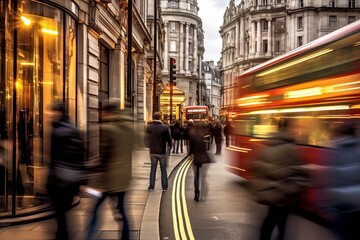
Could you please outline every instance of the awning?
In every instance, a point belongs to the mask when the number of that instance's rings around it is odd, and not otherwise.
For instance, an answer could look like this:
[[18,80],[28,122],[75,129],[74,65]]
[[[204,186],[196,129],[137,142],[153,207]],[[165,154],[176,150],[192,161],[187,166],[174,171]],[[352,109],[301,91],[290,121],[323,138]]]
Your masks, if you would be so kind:
[[[184,103],[186,99],[185,94],[184,92],[174,87],[173,92],[172,102],[174,106],[177,105]],[[160,105],[170,105],[170,90],[168,89],[164,89],[160,96]]]
[[[172,110],[173,114],[179,117],[180,113],[179,107],[186,101],[185,93],[175,87],[173,89],[172,106]],[[166,89],[164,89],[160,96],[160,111],[164,114],[169,114],[170,108],[170,90],[167,85]]]

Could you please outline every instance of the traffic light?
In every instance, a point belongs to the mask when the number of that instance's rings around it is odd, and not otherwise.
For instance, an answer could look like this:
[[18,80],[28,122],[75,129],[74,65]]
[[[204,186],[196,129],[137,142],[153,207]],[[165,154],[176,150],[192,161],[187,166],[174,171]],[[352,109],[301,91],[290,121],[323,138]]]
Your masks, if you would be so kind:
[[176,60],[175,58],[170,58],[170,83],[171,85],[176,86]]

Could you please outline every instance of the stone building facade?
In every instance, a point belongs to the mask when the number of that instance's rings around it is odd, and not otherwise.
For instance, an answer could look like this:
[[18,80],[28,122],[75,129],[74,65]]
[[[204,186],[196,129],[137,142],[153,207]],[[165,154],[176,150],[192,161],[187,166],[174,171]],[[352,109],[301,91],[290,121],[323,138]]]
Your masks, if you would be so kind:
[[206,87],[206,100],[204,105],[207,105],[209,108],[209,114],[212,120],[219,119],[219,115],[221,104],[220,100],[221,98],[221,79],[219,70],[219,66],[216,66],[213,61],[203,61],[203,65],[202,66],[204,74],[204,80]]
[[184,92],[186,97],[185,106],[197,105],[197,87],[199,79],[201,75],[201,65],[203,58],[204,50],[204,35],[202,27],[202,22],[198,15],[199,8],[198,7],[197,0],[161,0],[162,17],[164,24],[164,41],[163,64],[162,77],[164,82],[169,82],[169,58],[175,58],[177,70],[176,71],[176,87]]
[[223,80],[223,100],[222,104],[223,114],[226,114],[226,109],[230,106],[233,95],[230,88],[234,83],[234,76],[258,64],[289,51],[314,40],[359,19],[360,17],[360,2],[356,0],[243,0],[236,4],[234,0],[230,0],[229,5],[225,11],[223,24],[220,28],[220,33],[222,40],[222,66],[221,73]]

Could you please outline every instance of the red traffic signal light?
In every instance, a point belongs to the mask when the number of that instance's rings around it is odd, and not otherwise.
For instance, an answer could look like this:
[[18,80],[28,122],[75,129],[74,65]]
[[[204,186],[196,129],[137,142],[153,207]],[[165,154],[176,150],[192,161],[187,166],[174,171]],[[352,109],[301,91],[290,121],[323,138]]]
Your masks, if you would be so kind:
[[174,58],[170,58],[170,84],[175,85],[177,84],[173,81],[176,80],[176,59]]

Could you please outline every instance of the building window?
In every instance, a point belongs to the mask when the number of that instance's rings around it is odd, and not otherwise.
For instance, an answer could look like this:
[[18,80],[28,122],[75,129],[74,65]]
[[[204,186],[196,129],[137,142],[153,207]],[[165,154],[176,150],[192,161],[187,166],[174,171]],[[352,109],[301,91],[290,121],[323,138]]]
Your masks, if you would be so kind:
[[172,32],[176,32],[176,22],[170,22],[170,31]]
[[335,7],[335,0],[330,0],[329,5],[331,7]]
[[261,0],[261,4],[263,5],[267,5],[268,4],[268,0]]
[[299,7],[302,8],[304,7],[304,1],[303,0],[299,0]]
[[355,8],[355,0],[349,0],[349,8]]
[[282,3],[282,0],[276,0],[278,1],[275,3],[280,4]]
[[299,47],[303,45],[303,37],[302,36],[298,36],[297,41],[297,46]]
[[337,28],[337,16],[329,16],[329,28],[333,29]]
[[193,105],[192,102],[192,97],[188,97],[188,106],[192,106]]
[[178,2],[176,1],[169,1],[169,8],[178,8]]
[[177,46],[176,48],[177,45],[176,44],[177,42],[173,40],[171,41],[170,42],[170,52],[176,52],[177,50]]
[[267,53],[268,51],[268,40],[263,40],[263,53]]
[[302,30],[303,28],[303,17],[298,17],[297,20],[297,28],[298,30]]
[[99,86],[99,90],[101,93],[101,95],[106,95],[99,100],[108,100],[109,90],[109,51],[104,45],[100,44],[100,69],[99,73],[100,79]]
[[275,52],[280,52],[281,50],[280,45],[281,47],[280,42],[281,41],[276,41],[275,44]]
[[349,16],[348,19],[348,23],[351,23],[356,21],[356,16]]
[[264,20],[263,19],[262,24],[263,31],[268,31],[268,21],[266,20]]

